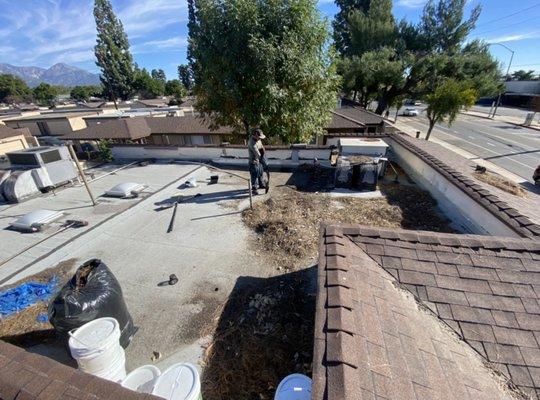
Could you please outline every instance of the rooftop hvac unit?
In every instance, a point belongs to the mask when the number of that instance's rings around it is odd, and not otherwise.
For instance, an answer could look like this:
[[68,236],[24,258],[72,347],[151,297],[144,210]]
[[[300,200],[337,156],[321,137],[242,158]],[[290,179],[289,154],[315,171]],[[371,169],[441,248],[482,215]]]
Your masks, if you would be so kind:
[[374,138],[339,138],[339,148],[341,156],[354,155],[361,155],[377,157],[384,157],[389,146],[382,139]]
[[124,182],[126,183],[121,183],[115,186],[109,190],[105,192],[106,196],[122,198],[137,197],[147,186],[136,183],[130,182]]
[[20,231],[29,232],[34,232],[42,230],[46,226],[51,223],[61,218],[62,218],[63,214],[61,212],[48,210],[37,210],[26,214],[10,224],[12,228]]

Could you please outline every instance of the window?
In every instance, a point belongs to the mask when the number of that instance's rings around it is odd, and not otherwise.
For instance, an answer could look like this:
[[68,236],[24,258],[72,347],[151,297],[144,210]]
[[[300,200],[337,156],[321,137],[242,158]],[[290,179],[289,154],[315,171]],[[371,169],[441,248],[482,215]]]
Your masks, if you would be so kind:
[[203,143],[209,145],[207,144],[211,145],[212,143],[212,137],[209,135],[203,135]]
[[185,135],[184,138],[184,144],[187,145],[192,145],[192,137],[189,135]]
[[51,150],[53,151],[49,151],[41,153],[41,157],[44,163],[46,164],[61,160],[60,152],[57,150]]
[[376,133],[376,129],[378,128],[372,126],[370,127],[368,127],[368,133]]

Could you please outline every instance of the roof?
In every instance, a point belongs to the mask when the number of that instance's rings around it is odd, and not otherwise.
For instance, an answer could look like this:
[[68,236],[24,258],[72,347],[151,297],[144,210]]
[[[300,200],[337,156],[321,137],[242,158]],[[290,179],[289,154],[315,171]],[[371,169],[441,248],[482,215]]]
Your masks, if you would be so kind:
[[62,139],[86,140],[107,139],[138,139],[150,136],[152,134],[229,134],[233,133],[233,129],[228,127],[221,127],[216,130],[210,129],[210,120],[196,116],[188,115],[181,117],[138,117],[117,119],[105,122],[85,128],[63,136]]
[[[534,240],[376,228],[353,225],[326,225],[322,229],[319,251],[318,282],[313,380],[313,399],[370,399],[374,398],[405,399],[433,398],[446,399],[489,399],[514,398],[518,394],[508,389],[515,387],[535,399],[540,391],[540,304],[540,242]],[[493,371],[497,371],[504,380],[499,380]]]
[[168,107],[168,105],[169,99],[140,99],[142,100],[138,100],[135,102],[151,107]]
[[103,400],[107,399],[144,400],[158,399],[157,397],[129,390],[116,383],[90,375],[59,363],[47,357],[29,352],[0,340],[0,367],[3,371],[0,375],[0,398],[4,400],[25,399],[31,400],[36,399],[84,399]]
[[339,114],[352,119],[360,122],[367,125],[381,125],[384,121],[383,117],[358,106],[347,106],[342,104],[342,106],[335,110]]
[[30,136],[30,131],[26,128],[20,128],[16,129],[8,127],[4,125],[0,125],[0,139],[3,139],[11,137],[23,135],[24,136]]
[[150,129],[147,124],[145,118],[124,118],[122,119],[116,119],[99,124],[94,125],[83,129],[74,131],[61,137],[63,139],[86,140],[115,139],[130,139],[134,140],[147,137],[151,134]]
[[70,112],[51,112],[37,115],[25,116],[11,118],[8,120],[4,120],[5,122],[24,121],[37,121],[47,119],[53,119],[74,118],[79,117],[87,115],[92,115],[96,112],[88,111],[87,113],[83,112],[74,112],[71,109]]

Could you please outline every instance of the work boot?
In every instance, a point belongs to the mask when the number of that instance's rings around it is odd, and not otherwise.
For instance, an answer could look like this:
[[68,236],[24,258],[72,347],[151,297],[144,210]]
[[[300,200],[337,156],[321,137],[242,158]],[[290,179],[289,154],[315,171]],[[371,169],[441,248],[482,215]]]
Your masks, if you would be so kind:
[[254,195],[255,196],[259,194],[257,189],[252,189],[252,195]]

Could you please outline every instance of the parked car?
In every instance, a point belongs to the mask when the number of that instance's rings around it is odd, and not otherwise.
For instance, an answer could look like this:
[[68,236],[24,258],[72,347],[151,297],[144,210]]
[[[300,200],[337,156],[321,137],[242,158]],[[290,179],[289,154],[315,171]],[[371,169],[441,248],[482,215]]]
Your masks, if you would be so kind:
[[417,106],[418,106],[422,105],[421,101],[417,100],[415,102],[414,100],[414,105]]
[[540,164],[536,169],[533,174],[533,179],[536,185],[540,185]]
[[405,108],[403,112],[403,115],[406,116],[418,116],[419,114],[418,110],[414,108]]

